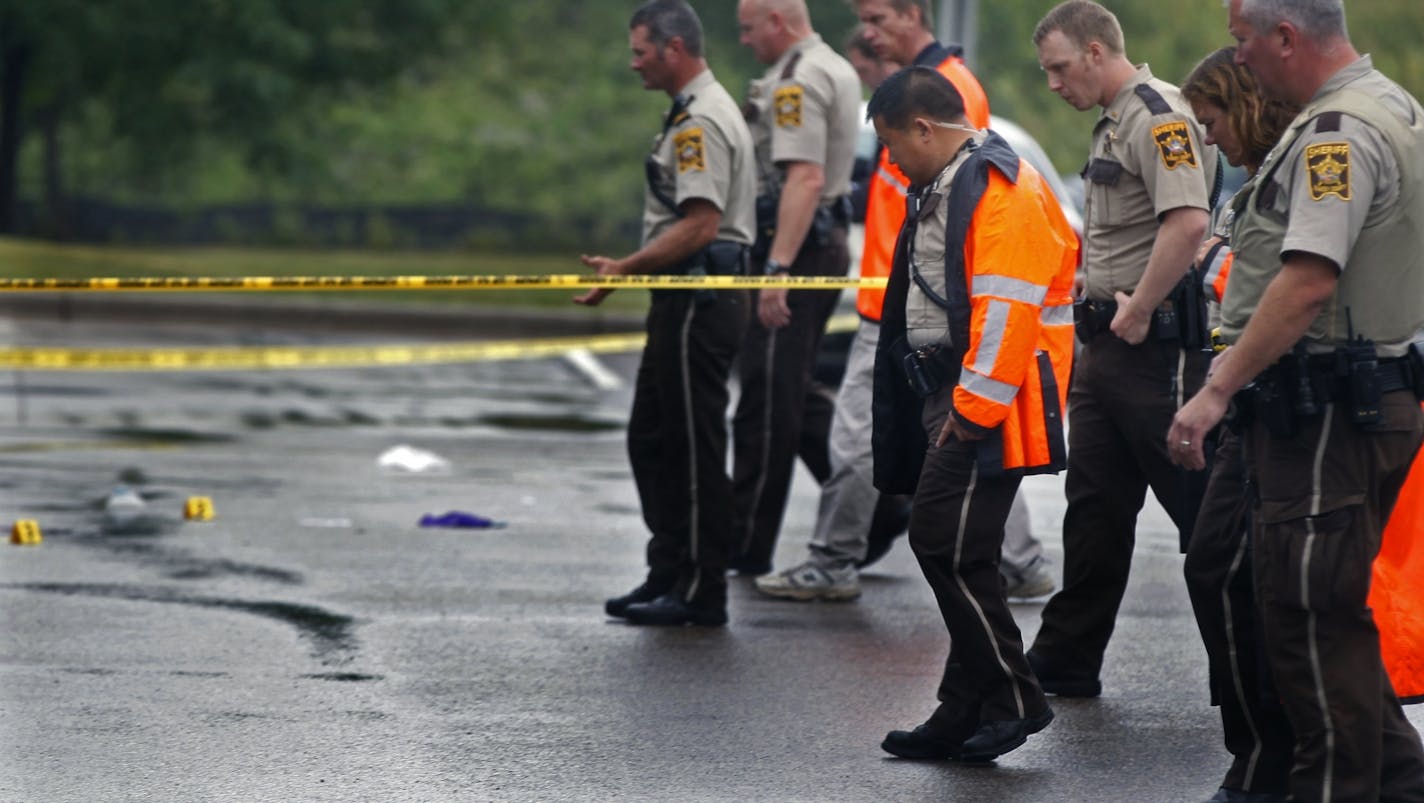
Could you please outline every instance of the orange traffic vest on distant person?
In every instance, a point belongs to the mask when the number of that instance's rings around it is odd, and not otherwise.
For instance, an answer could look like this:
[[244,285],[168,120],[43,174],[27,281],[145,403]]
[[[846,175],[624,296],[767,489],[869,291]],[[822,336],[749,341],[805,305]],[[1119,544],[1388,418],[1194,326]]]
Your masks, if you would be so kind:
[[1407,702],[1424,703],[1424,450],[1416,457],[1409,475],[1392,512],[1384,533],[1381,548],[1374,562],[1369,604],[1380,632],[1381,651],[1387,671],[1398,697]]
[[[906,199],[909,181],[897,167],[890,163],[887,149],[881,148],[877,167],[869,182],[864,230],[864,244],[860,270],[860,277],[887,277],[890,272],[895,244],[906,214]],[[936,60],[933,66],[954,84],[963,99],[968,123],[983,130],[989,126],[989,104],[981,85],[965,65],[959,50],[936,45],[923,54],[916,64]],[[881,319],[885,293],[883,288],[863,288],[858,292],[857,307],[861,316],[877,322]]]

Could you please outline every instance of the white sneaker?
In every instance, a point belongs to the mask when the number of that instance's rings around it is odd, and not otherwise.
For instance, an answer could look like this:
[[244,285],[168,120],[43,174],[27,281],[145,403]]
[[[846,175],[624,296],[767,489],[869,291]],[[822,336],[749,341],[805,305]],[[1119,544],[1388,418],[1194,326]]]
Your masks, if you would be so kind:
[[1045,596],[1052,593],[1056,587],[1055,582],[1047,561],[1040,558],[1035,560],[1021,572],[1015,572],[1001,565],[1001,572],[1005,585],[1005,594],[1006,598],[1029,599]]
[[808,562],[788,570],[758,577],[754,581],[756,589],[766,595],[779,599],[844,601],[855,600],[861,593],[857,571],[852,567],[841,569],[827,569]]

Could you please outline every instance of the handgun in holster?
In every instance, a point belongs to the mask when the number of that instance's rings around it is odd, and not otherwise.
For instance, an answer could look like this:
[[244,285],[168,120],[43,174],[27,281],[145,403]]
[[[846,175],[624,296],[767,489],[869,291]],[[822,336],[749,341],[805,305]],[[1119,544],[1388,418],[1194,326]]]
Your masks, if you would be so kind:
[[1250,395],[1250,406],[1253,419],[1260,422],[1273,436],[1290,439],[1299,433],[1299,423],[1289,381],[1283,376],[1286,363],[1281,361],[1258,377],[1253,384],[1254,388]]
[[1176,341],[1182,338],[1181,325],[1177,310],[1177,302],[1172,298],[1168,298],[1153,311],[1152,334],[1154,339],[1161,341]]
[[1202,289],[1200,272],[1194,267],[1189,269],[1173,295],[1178,300],[1179,329],[1183,348],[1190,350],[1203,350],[1209,347],[1210,341],[1209,319],[1205,295]]
[[955,380],[947,363],[950,358],[950,349],[939,345],[930,345],[907,351],[902,358],[902,362],[907,381],[912,390],[922,398],[927,398]]
[[1097,301],[1089,299],[1082,299],[1073,304],[1075,333],[1080,342],[1087,344],[1097,335],[1110,330],[1112,320],[1116,313],[1116,303],[1112,301]]

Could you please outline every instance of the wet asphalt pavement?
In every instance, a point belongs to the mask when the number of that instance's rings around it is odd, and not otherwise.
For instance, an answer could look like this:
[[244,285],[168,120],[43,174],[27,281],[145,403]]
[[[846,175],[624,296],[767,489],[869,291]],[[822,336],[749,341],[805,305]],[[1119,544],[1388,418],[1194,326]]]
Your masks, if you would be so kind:
[[[904,543],[866,574],[859,602],[796,604],[760,599],[746,578],[731,579],[731,625],[721,629],[642,629],[606,619],[601,601],[640,582],[645,534],[622,444],[630,388],[601,389],[565,360],[540,360],[396,368],[184,373],[9,373],[0,379],[0,521],[38,519],[45,539],[38,547],[0,546],[0,801],[481,801],[485,800],[1046,801],[1192,801],[1209,797],[1226,765],[1215,711],[1206,705],[1206,667],[1181,581],[1175,531],[1154,505],[1144,515],[1130,584],[1098,700],[1055,700],[1056,722],[992,766],[900,762],[877,748],[886,730],[912,726],[928,715],[948,641],[930,595]],[[25,346],[271,344],[409,341],[410,331],[318,330],[144,319],[113,321],[0,316],[0,339]],[[816,488],[799,473],[778,556],[778,567],[799,561],[814,517]],[[1035,528],[1056,559],[1060,554],[1061,478],[1028,481]],[[447,459],[446,472],[401,474],[377,467],[377,456],[404,443]],[[423,529],[421,515],[462,510],[507,523],[502,529]],[[142,518],[116,525],[103,500],[122,481],[146,500]],[[185,499],[211,497],[215,520],[184,521]],[[1027,637],[1036,629],[1039,604],[1017,604],[1014,610]],[[614,373],[630,377],[634,355],[602,358]],[[418,338],[450,337],[433,325]]]

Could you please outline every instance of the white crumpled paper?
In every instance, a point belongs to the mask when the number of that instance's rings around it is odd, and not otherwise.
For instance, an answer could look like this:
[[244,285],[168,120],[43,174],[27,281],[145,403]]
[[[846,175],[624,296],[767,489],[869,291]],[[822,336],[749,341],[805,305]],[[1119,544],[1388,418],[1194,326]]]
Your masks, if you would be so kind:
[[403,444],[391,448],[382,453],[377,460],[378,467],[385,471],[395,473],[430,474],[448,474],[451,470],[450,462],[439,455],[429,451]]

